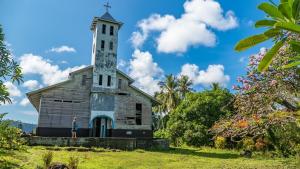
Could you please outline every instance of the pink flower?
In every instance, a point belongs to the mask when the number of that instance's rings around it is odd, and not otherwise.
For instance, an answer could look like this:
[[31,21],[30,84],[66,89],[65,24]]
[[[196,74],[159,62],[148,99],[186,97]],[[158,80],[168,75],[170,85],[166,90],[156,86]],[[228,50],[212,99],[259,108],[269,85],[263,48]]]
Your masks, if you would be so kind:
[[276,85],[277,83],[277,81],[276,80],[272,80],[270,84],[272,86]]

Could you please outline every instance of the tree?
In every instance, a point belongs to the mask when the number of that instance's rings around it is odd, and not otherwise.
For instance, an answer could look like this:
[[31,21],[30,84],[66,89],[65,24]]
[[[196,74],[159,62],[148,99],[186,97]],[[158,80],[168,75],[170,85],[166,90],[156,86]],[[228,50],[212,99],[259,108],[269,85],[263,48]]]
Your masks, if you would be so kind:
[[[0,104],[11,103],[11,99],[10,99],[8,90],[4,84],[8,81],[20,83],[22,80],[22,75],[21,70],[18,64],[13,59],[11,55],[9,50],[6,47],[4,40],[4,33],[3,35],[1,24],[0,27]],[[18,129],[10,126],[11,122],[12,121],[6,120],[4,120],[4,116],[7,114],[1,114],[0,112],[0,148],[9,149],[19,149],[21,148],[23,143],[20,136],[22,131]]]
[[[287,63],[293,52],[285,49],[289,47],[288,45],[284,45],[275,56],[273,60],[273,64],[270,66],[268,71],[260,72],[257,69],[261,60],[266,55],[266,51],[262,51],[257,55],[251,55],[246,75],[238,78],[239,85],[235,85],[233,88],[237,91],[234,102],[235,112],[233,116],[220,120],[212,127],[212,131],[218,136],[229,137],[232,141],[236,141],[238,142],[247,137],[252,137],[254,140],[263,137],[271,137],[272,145],[279,147],[279,143],[283,143],[281,141],[273,138],[278,138],[274,133],[278,133],[279,128],[282,128],[282,131],[288,126],[296,122],[300,114],[299,110],[300,76],[297,72],[298,69],[296,67],[288,69],[281,69],[281,67]],[[283,148],[278,148],[283,152]]]
[[6,47],[4,40],[4,33],[3,35],[1,24],[0,26],[0,106],[2,102],[3,103],[5,104],[6,102],[11,103],[11,99],[10,99],[8,90],[4,84],[6,81],[10,81],[20,83],[22,80],[22,76],[21,69],[17,63],[17,62],[14,61],[11,55],[9,50]]
[[178,91],[181,99],[185,98],[186,94],[192,91],[194,90],[191,88],[192,84],[193,84],[191,80],[189,80],[189,77],[184,75],[182,75],[178,80]]
[[284,66],[286,68],[294,67],[300,64],[300,43],[297,39],[293,39],[293,34],[300,35],[300,27],[299,23],[300,13],[300,0],[281,0],[281,4],[277,5],[271,1],[268,3],[262,3],[257,7],[261,10],[266,13],[268,19],[260,20],[256,22],[255,27],[258,28],[262,27],[266,27],[268,30],[261,34],[255,35],[239,41],[235,47],[235,50],[242,51],[268,40],[271,39],[275,42],[274,46],[269,50],[263,58],[258,66],[258,70],[261,71],[267,70],[268,67],[272,61],[272,60],[282,46],[286,44],[290,44],[293,49],[295,53],[296,57],[290,58],[290,63]]
[[175,109],[179,102],[178,85],[177,78],[171,74],[172,75],[167,75],[166,78],[165,82],[162,83],[160,87],[161,87],[161,91],[159,96],[158,97],[159,101],[163,102],[161,103],[166,105],[164,105],[164,106],[167,113]]
[[9,120],[4,120],[4,116],[7,114],[0,114],[0,148],[5,149],[12,150],[10,149],[16,150],[21,149],[23,144],[23,141],[20,136],[21,136],[21,130],[15,127],[12,127],[11,125],[11,121]]
[[197,146],[208,145],[210,140],[212,136],[208,131],[211,126],[218,120],[222,117],[231,115],[232,111],[232,104],[231,106],[233,95],[226,89],[219,88],[215,90],[209,90],[201,92],[195,93],[188,93],[185,98],[178,106],[174,111],[170,113],[170,118],[167,125],[167,130],[171,140],[173,144],[178,145],[185,143],[189,145]]

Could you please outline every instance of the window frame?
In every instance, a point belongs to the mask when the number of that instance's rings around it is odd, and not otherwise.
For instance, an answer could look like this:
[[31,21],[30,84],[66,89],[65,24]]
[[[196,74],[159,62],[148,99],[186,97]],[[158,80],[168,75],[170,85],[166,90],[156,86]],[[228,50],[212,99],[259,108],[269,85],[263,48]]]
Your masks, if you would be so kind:
[[101,50],[104,50],[105,48],[105,41],[103,40],[101,40]]
[[98,77],[98,85],[101,86],[103,85],[103,75],[101,73]]
[[85,75],[82,75],[82,79],[81,84],[82,86],[86,86],[86,83],[87,75],[83,74]]
[[113,48],[113,44],[112,40],[109,44],[109,48],[112,52]]
[[106,34],[106,24],[102,24],[102,34]]
[[113,36],[114,34],[114,26],[110,26],[110,35]]
[[107,77],[107,86],[110,87],[111,86],[111,82],[112,78],[109,74]]
[[136,103],[136,118],[135,122],[136,120],[136,125],[142,125],[142,104],[140,103]]

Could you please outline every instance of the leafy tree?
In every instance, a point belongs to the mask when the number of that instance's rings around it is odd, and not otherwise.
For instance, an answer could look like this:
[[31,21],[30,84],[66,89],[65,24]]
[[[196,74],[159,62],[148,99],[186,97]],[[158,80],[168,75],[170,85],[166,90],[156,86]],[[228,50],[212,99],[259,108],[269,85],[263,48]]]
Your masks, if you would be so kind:
[[233,96],[227,89],[219,88],[215,90],[210,90],[197,93],[188,93],[186,97],[173,112],[170,113],[170,118],[168,122],[167,129],[169,135],[171,140],[175,145],[179,145],[183,143],[190,145],[199,146],[204,145],[208,145],[212,135],[208,133],[209,128],[218,120],[223,116],[227,116],[231,114],[232,108],[231,104]]
[[261,34],[255,35],[242,40],[236,44],[235,50],[242,51],[268,40],[271,39],[274,41],[274,45],[266,54],[263,58],[258,66],[258,70],[261,71],[267,70],[268,67],[272,61],[274,57],[284,44],[290,44],[294,51],[297,56],[290,58],[290,63],[284,66],[287,68],[299,65],[300,63],[300,43],[298,39],[293,39],[291,35],[295,34],[300,35],[300,27],[299,23],[300,13],[300,0],[281,0],[279,5],[277,5],[271,1],[268,3],[262,3],[257,7],[261,10],[266,13],[268,19],[258,20],[255,25],[255,28],[266,27],[268,30]]
[[238,142],[247,137],[252,137],[253,140],[263,137],[270,136],[270,140],[272,145],[279,150],[283,151],[282,146],[279,146],[280,140],[273,139],[278,137],[279,132],[275,131],[275,129],[284,128],[292,123],[295,123],[300,114],[299,109],[300,78],[296,67],[288,69],[278,69],[287,63],[293,52],[285,49],[289,46],[288,45],[284,45],[275,56],[273,60],[273,64],[270,66],[268,71],[260,72],[257,69],[261,60],[266,55],[266,51],[263,51],[256,55],[251,56],[247,70],[247,74],[237,79],[240,84],[233,87],[237,92],[234,103],[235,110],[235,114],[232,116],[221,120],[214,125],[212,129],[216,135],[220,135],[224,137],[230,137],[232,141],[236,141]]
[[5,104],[6,102],[11,103],[11,100],[9,96],[9,93],[5,85],[3,84],[7,81],[18,82],[19,84],[22,80],[22,75],[21,70],[18,64],[13,59],[11,55],[9,50],[6,47],[4,40],[4,33],[3,35],[1,24],[0,26],[0,106],[2,102],[3,103]]
[[192,85],[192,81],[188,79],[190,78],[188,76],[182,75],[178,80],[178,91],[181,99],[185,98],[186,94],[192,91],[194,90],[191,87]]
[[[2,102],[4,105],[6,102],[11,103],[11,99],[10,99],[8,90],[4,84],[7,81],[18,82],[19,84],[22,80],[22,75],[21,70],[19,66],[13,59],[11,55],[9,50],[6,47],[4,40],[4,33],[3,35],[1,24],[0,27],[0,106]],[[0,112],[0,148],[9,149],[18,149],[22,147],[22,141],[20,137],[22,131],[18,129],[10,126],[11,122],[12,121],[6,120],[4,120],[4,116],[7,114],[1,114]]]

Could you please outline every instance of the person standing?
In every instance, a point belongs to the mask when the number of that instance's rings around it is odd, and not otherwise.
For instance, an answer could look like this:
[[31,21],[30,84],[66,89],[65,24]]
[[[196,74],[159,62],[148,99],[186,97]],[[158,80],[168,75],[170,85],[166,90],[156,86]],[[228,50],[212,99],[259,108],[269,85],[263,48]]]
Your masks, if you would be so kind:
[[76,115],[73,119],[72,124],[72,138],[77,138],[77,128]]

